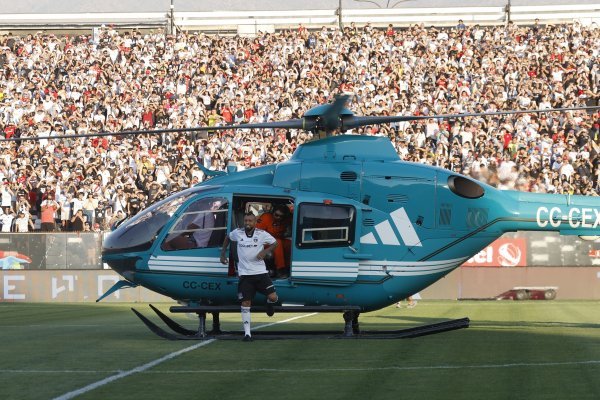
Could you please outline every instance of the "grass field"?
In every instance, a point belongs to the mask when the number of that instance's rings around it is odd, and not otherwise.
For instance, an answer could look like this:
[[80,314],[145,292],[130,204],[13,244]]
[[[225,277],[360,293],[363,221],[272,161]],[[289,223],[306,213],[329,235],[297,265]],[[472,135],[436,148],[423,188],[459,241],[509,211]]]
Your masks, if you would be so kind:
[[[394,329],[467,316],[472,320],[471,328],[419,338],[396,340],[309,340],[177,342],[163,340],[150,333],[124,304],[0,304],[0,399],[53,399],[83,388],[78,399],[347,399],[487,399],[600,399],[600,302],[568,301],[490,302],[422,301],[413,309],[391,307],[361,316],[361,327],[365,329]],[[291,329],[342,328],[342,316],[334,314],[297,315],[303,317],[268,329]],[[253,314],[253,327],[294,317],[285,313],[272,318]],[[239,314],[222,315],[223,329],[240,329]],[[115,379],[90,391],[88,386],[109,377]],[[195,321],[178,315],[179,320],[193,328]],[[151,315],[145,304],[136,304],[137,308]],[[157,360],[168,355],[169,359],[159,364]],[[167,311],[168,304],[159,307]]]

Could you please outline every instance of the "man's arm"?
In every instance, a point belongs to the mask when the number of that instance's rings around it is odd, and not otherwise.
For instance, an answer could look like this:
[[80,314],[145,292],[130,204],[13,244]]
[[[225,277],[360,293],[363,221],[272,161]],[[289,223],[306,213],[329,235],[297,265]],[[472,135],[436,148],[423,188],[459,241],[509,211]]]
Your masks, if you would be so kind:
[[268,255],[271,254],[278,245],[278,243],[279,242],[275,241],[273,243],[266,248],[259,252],[257,256],[257,259],[262,260]]
[[226,264],[228,264],[228,260],[226,256],[226,251],[230,241],[229,237],[226,234],[224,241],[223,246],[222,244],[220,259],[221,263]]

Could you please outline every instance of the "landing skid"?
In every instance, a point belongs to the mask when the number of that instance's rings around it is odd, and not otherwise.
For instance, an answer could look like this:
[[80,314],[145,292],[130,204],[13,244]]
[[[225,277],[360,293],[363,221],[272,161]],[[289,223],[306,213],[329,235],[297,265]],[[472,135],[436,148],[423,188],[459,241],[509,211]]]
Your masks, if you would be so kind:
[[[345,324],[343,333],[338,330],[300,331],[277,331],[253,332],[253,340],[309,339],[398,339],[419,337],[468,327],[470,322],[469,318],[464,318],[452,320],[405,329],[381,331],[360,331],[358,320],[360,307],[350,306],[346,307],[328,306],[307,307],[303,306],[274,306],[274,312],[343,312]],[[219,312],[239,312],[239,306],[229,306],[171,307],[171,312],[180,313],[189,313],[193,312],[198,315],[199,325],[196,331],[185,328],[167,316],[151,304],[151,308],[168,327],[175,333],[169,332],[160,327],[132,307],[132,310],[152,332],[160,337],[170,340],[205,340],[209,339],[232,340],[239,340],[244,332],[234,331],[222,331],[220,327]],[[206,332],[206,313],[211,313],[213,317],[213,330]],[[266,311],[266,307],[252,307],[253,312]]]
[[161,337],[170,340],[200,340],[207,339],[216,335],[220,335],[225,333],[220,330],[219,313],[213,313],[213,330],[206,332],[206,313],[197,313],[199,318],[199,326],[197,331],[188,329],[182,326],[167,316],[159,310],[150,304],[151,308],[170,329],[175,332],[175,334],[164,330],[133,308],[132,310],[152,332]]

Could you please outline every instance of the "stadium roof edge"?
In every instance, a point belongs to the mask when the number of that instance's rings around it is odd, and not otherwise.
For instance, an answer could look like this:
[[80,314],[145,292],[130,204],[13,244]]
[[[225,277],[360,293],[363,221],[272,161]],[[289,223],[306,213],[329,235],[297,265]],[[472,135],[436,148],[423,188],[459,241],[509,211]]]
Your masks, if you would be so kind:
[[[24,0],[7,4],[0,14],[0,27],[4,32],[29,30],[82,30],[109,24],[121,28],[167,28],[173,25],[180,29],[224,32],[254,35],[260,31],[272,31],[303,24],[310,28],[354,23],[361,25],[368,23],[379,26],[390,24],[401,27],[419,23],[438,26],[453,26],[460,18],[467,24],[497,25],[507,22],[506,0],[432,0],[423,7],[423,1],[409,0],[392,2],[380,0],[359,1],[343,0],[341,18],[337,9],[339,0],[304,0],[300,9],[298,3],[266,0],[252,2],[233,0],[218,2],[199,0],[173,0],[173,21],[171,21],[170,0],[146,0],[141,11],[139,1],[123,0],[113,0],[101,2],[64,0],[50,6],[46,3]],[[600,2],[591,0],[565,0],[559,1],[537,0],[512,0],[510,20],[520,23],[529,23],[538,18],[544,23],[571,22],[576,19],[585,24],[595,23],[600,24]]]

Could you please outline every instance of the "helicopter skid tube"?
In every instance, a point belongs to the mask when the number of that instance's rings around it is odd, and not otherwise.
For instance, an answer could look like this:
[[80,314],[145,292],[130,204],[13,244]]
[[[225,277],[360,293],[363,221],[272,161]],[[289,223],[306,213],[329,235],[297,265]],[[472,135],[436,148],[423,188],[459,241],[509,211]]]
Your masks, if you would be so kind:
[[[412,338],[459,329],[467,328],[470,322],[469,318],[464,318],[452,320],[405,329],[381,331],[360,331],[358,325],[359,307],[351,306],[317,306],[313,307],[299,306],[274,306],[276,312],[305,312],[309,311],[324,312],[344,312],[345,327],[343,332],[336,330],[301,331],[297,330],[289,331],[277,331],[255,332],[252,338],[257,340],[310,339],[393,339]],[[168,332],[158,326],[136,310],[132,308],[134,312],[151,331],[160,337],[170,340],[203,340],[216,338],[222,340],[239,340],[242,336],[242,332],[226,332],[220,330],[218,316],[220,312],[239,312],[239,307],[233,306],[199,306],[195,307],[183,306],[171,307],[171,312],[184,313],[195,312],[199,318],[199,326],[197,331],[190,330],[181,326],[150,304],[151,309],[176,333]],[[213,330],[206,333],[206,313],[213,313]],[[266,307],[253,307],[252,311],[264,311]]]
[[[460,329],[467,328],[470,322],[469,317],[447,321],[410,328],[397,330],[377,331],[363,331],[349,335],[338,331],[326,331],[322,330],[316,331],[268,331],[254,332],[252,336],[252,340],[272,340],[295,339],[403,339],[412,338],[450,331]],[[242,331],[235,334],[229,334],[217,337],[216,338],[220,340],[239,340],[242,336]]]
[[133,308],[130,308],[152,332],[161,337],[170,340],[199,340],[211,338],[208,335],[216,335],[225,333],[220,330],[220,326],[218,313],[213,313],[213,329],[207,333],[205,328],[206,324],[206,313],[197,313],[199,318],[199,327],[197,331],[187,329],[171,319],[151,304],[150,305],[151,309],[156,313],[165,324],[175,332],[175,334],[164,330]]
[[202,336],[198,335],[198,332],[191,331],[189,332],[193,332],[193,335],[181,334],[176,334],[166,331],[155,324],[138,311],[132,308],[132,310],[140,319],[152,332],[158,336],[168,340],[201,340],[207,338]]

